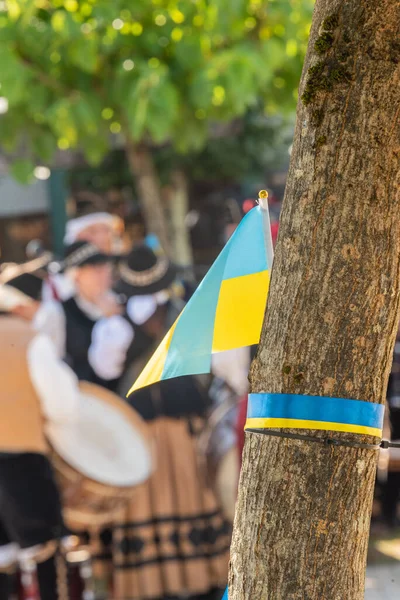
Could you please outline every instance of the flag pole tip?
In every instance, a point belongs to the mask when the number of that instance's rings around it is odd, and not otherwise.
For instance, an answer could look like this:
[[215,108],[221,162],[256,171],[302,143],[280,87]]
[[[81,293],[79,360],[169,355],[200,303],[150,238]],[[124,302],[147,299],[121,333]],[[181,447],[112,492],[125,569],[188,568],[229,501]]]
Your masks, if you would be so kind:
[[267,190],[260,190],[258,196],[258,202],[262,209],[267,210],[268,208],[268,194]]

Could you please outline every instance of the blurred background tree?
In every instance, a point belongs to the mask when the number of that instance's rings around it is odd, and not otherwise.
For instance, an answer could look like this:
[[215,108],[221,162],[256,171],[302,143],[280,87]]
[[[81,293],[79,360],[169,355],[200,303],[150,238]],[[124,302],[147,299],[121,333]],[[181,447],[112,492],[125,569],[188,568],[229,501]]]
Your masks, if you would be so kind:
[[[187,201],[186,171],[205,169],[209,174],[221,167],[235,169],[234,158],[240,163],[240,154],[232,149],[248,126],[247,115],[281,112],[290,113],[295,107],[297,86],[307,42],[313,2],[308,0],[197,0],[193,2],[170,0],[52,0],[9,0],[0,2],[0,93],[8,103],[8,111],[0,121],[0,143],[11,161],[13,175],[20,180],[28,181],[36,164],[50,164],[57,151],[80,150],[91,165],[99,164],[112,147],[123,147],[149,230],[155,232],[166,249],[170,248],[160,189],[160,164],[169,165],[168,176],[175,192],[174,201],[170,202],[171,222],[178,223]],[[241,157],[250,162],[252,152],[243,150]]]

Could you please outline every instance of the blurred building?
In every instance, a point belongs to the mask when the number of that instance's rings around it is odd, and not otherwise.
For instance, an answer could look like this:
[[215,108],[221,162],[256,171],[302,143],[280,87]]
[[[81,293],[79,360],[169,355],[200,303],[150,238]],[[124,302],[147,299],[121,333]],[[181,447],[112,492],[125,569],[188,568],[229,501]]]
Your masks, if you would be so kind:
[[57,249],[63,234],[65,219],[65,188],[63,181],[62,173],[55,171],[50,177],[50,172],[44,174],[43,179],[35,178],[30,185],[21,185],[6,173],[6,169],[0,169],[0,262],[17,262],[26,260],[25,249],[30,240],[36,239],[40,240],[46,248]]

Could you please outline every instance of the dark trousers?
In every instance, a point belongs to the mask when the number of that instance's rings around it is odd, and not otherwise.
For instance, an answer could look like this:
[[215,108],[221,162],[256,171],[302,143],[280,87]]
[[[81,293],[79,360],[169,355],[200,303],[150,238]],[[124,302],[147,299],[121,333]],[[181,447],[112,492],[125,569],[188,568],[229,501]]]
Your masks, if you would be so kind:
[[[51,465],[45,456],[33,453],[15,454],[0,453],[0,546],[13,542],[18,544],[22,549],[59,539],[67,532],[63,522],[60,496],[53,475]],[[37,566],[41,600],[57,600],[57,593],[55,559],[52,557]],[[7,575],[3,575],[0,579],[0,600],[8,600],[9,595],[10,579]]]

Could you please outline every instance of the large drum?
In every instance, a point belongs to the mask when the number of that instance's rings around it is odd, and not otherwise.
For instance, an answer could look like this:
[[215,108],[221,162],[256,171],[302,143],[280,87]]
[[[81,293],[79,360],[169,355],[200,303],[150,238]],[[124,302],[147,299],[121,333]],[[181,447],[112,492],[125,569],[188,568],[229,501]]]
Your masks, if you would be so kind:
[[152,471],[152,458],[151,443],[146,424],[138,414],[126,403],[113,393],[93,384],[80,382],[81,400],[78,421],[67,425],[50,423],[46,428],[46,433],[52,449],[52,462],[63,498],[65,520],[68,526],[77,531],[94,527],[98,528],[112,523],[115,514],[127,498],[132,498],[135,488],[148,479]]

